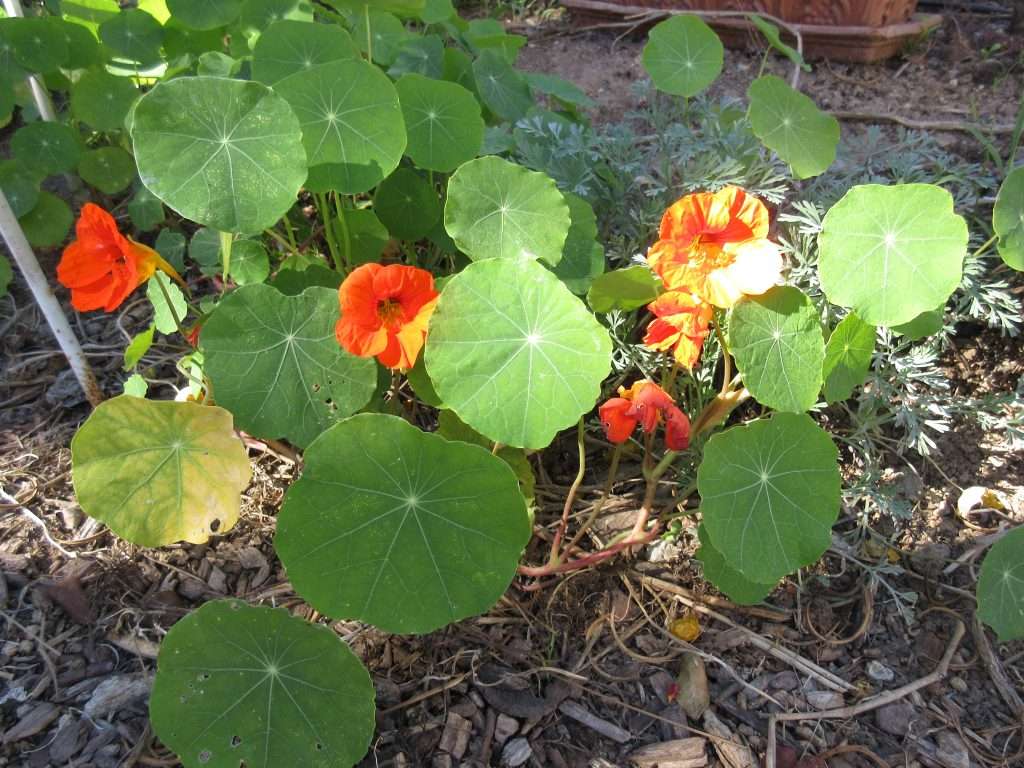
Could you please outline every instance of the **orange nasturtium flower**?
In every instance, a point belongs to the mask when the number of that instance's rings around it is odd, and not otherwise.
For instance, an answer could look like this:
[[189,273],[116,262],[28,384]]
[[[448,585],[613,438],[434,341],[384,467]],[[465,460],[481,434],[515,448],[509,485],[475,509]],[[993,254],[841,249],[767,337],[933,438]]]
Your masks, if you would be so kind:
[[420,268],[397,264],[385,265],[371,263],[357,267],[339,287],[341,317],[336,326],[336,337],[341,346],[352,354],[363,357],[376,357],[381,364],[392,369],[407,370],[413,366],[424,344],[429,319],[436,305],[438,296],[431,273]]
[[616,444],[626,442],[639,423],[647,434],[653,432],[660,422],[664,422],[666,427],[665,444],[671,450],[685,450],[689,445],[690,425],[688,417],[681,411],[670,396],[657,384],[648,380],[635,382],[630,388],[619,387],[619,397],[611,398],[599,407],[599,416],[609,441]]
[[686,290],[719,307],[730,308],[744,295],[760,295],[778,282],[783,264],[779,247],[767,238],[769,230],[769,211],[762,202],[738,187],[728,186],[717,192],[686,195],[671,206],[663,216],[658,241],[649,250],[647,260],[669,290]]
[[177,281],[182,282],[180,276],[156,251],[121,234],[114,219],[107,211],[91,202],[83,206],[76,224],[76,239],[65,248],[57,268],[57,276],[60,283],[71,290],[71,305],[78,311],[101,309],[112,313],[140,285],[150,279],[158,268]]
[[713,314],[712,306],[686,291],[668,291],[646,307],[655,315],[655,319],[649,324],[643,341],[646,346],[657,351],[672,351],[678,365],[690,371],[699,358],[704,340],[708,334],[709,325]]

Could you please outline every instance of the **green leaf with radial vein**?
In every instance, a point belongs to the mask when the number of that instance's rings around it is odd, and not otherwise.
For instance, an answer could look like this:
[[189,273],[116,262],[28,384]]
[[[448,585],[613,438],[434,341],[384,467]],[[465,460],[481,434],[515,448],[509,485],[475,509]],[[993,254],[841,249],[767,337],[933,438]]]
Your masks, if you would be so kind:
[[406,152],[416,165],[426,170],[449,172],[477,156],[483,143],[484,126],[479,103],[471,92],[457,84],[428,78],[418,74],[406,74],[396,83],[408,136]]
[[16,217],[20,217],[28,213],[34,208],[38,201],[40,193],[39,186],[39,179],[35,170],[27,167],[22,162],[14,160],[0,160],[0,189],[6,197]]
[[838,452],[830,437],[806,414],[777,413],[769,419],[762,419],[715,434],[707,443],[697,477],[704,525],[710,542],[728,567],[756,584],[773,584],[784,576],[817,560],[831,543],[831,528],[839,513],[841,480],[837,462]]
[[234,433],[231,413],[220,408],[183,402],[146,400],[122,395],[99,404],[79,430],[71,442],[73,483],[78,501],[84,512],[107,525],[116,535],[141,546],[156,547],[179,541],[203,544],[212,533],[223,533],[232,527],[239,517],[240,493],[248,484],[252,473],[245,448]]
[[247,285],[225,296],[203,327],[199,341],[205,357],[204,371],[210,379],[217,402],[232,411],[241,429],[263,438],[286,438],[302,448],[333,423],[356,412],[368,402],[376,386],[376,364],[372,358],[358,358],[344,351],[337,343],[334,329],[339,316],[337,293],[327,288],[313,287],[296,296],[285,296],[270,285]]
[[869,372],[875,345],[876,331],[875,327],[864,322],[851,312],[833,330],[826,345],[825,360],[823,367],[824,383],[824,394],[827,402],[834,403],[845,400],[851,396],[855,388],[863,384]]
[[89,70],[71,88],[71,108],[73,115],[98,131],[116,131],[122,129],[126,117],[139,92],[130,78],[114,76],[102,70]]
[[11,154],[27,167],[38,171],[43,175],[52,175],[71,171],[78,161],[80,150],[76,135],[69,127],[61,123],[38,121],[24,126],[17,130],[10,142]]
[[112,195],[127,189],[135,178],[135,164],[133,158],[121,148],[112,146],[86,151],[79,160],[78,171],[82,179],[105,194]]
[[659,23],[651,30],[642,55],[643,65],[657,88],[665,93],[688,97],[695,96],[709,86],[722,71],[724,55],[722,43],[716,33],[698,17],[687,15],[677,15]]
[[100,39],[111,50],[128,60],[146,66],[160,62],[160,49],[163,42],[164,31],[160,23],[147,12],[135,8],[122,10],[118,15],[100,25],[99,30]]
[[834,161],[840,136],[840,128],[837,119],[821,111],[809,97],[793,89],[783,80],[773,75],[765,75],[752,82],[748,90],[750,124],[755,135],[789,165],[797,178],[807,178],[819,175],[828,169]]
[[710,542],[705,526],[701,523],[698,527],[698,535],[700,543],[696,556],[702,563],[705,578],[732,600],[740,604],[748,605],[760,602],[773,590],[774,584],[761,584],[751,581],[727,564],[725,560]]
[[243,4],[242,0],[217,0],[213,2],[209,0],[166,0],[167,7],[174,19],[186,27],[198,30],[206,30],[215,29],[226,25],[238,18]]
[[[365,62],[352,60],[330,62],[294,74],[277,83],[274,90],[290,103],[302,127],[303,143],[311,170],[309,186],[321,191],[326,187],[347,194],[364,193],[389,175],[398,165],[406,145],[406,133],[397,92],[388,77],[376,67]],[[316,176],[315,170],[323,171],[328,168],[326,175]]]
[[823,382],[822,369],[825,356],[825,343],[817,311],[810,299],[797,288],[779,285],[760,296],[746,296],[732,310],[729,325],[730,346],[744,384],[759,402],[777,410],[799,413],[806,411],[815,404]]
[[909,322],[894,326],[890,329],[895,333],[904,336],[906,340],[915,341],[937,334],[943,329],[945,320],[945,302],[942,305],[934,309],[922,313]]
[[411,168],[404,167],[397,169],[377,187],[374,198],[374,210],[382,223],[395,238],[414,241],[426,236],[441,218],[441,203],[436,190],[424,177]]
[[273,85],[288,76],[328,62],[358,59],[358,52],[348,32],[339,25],[283,20],[275,23],[261,35],[253,51],[252,73],[254,79],[269,85]]
[[525,116],[527,112],[535,103],[528,83],[523,75],[513,67],[503,55],[493,50],[486,50],[472,63],[472,69],[481,99],[488,109],[503,120],[513,122]]
[[954,212],[952,196],[942,188],[926,184],[908,184],[895,186],[865,185],[852,187],[825,215],[819,237],[819,274],[824,293],[831,302],[852,309],[866,323],[891,327],[905,323],[945,302],[960,283],[968,236],[966,221]]
[[459,248],[474,261],[496,257],[541,259],[553,266],[558,264],[571,223],[569,208],[554,182],[543,173],[532,171],[496,156],[486,156],[463,164],[450,178],[444,213],[445,228]]
[[249,605],[239,600],[217,600],[206,603],[174,625],[161,644],[150,704],[150,717],[160,741],[177,753],[185,768],[278,768],[282,766],[352,766],[364,755],[374,731],[374,690],[369,674],[352,651],[331,629],[293,617],[284,609]]
[[978,616],[996,631],[1001,643],[1024,637],[1024,525],[1013,529],[994,544],[983,561],[977,588]]
[[530,534],[530,523],[515,475],[505,463],[485,449],[423,432],[399,418],[378,414],[363,414],[334,425],[305,450],[302,477],[288,489],[280,512],[274,546],[296,590],[316,609],[333,618],[357,619],[394,633],[425,633],[489,609],[508,588]]
[[65,38],[58,19],[47,17],[16,17],[5,20],[5,37],[13,46],[13,54],[16,62],[30,72],[43,73],[53,72],[66,64],[69,52]]
[[131,133],[140,177],[150,191],[186,218],[222,231],[252,235],[274,225],[293,203],[307,173],[300,124],[286,101],[268,88],[256,82],[217,78],[183,77],[160,83],[137,102]]
[[73,223],[74,217],[70,209],[63,199],[46,191],[40,191],[35,206],[26,214],[19,218],[19,222],[30,245],[41,248],[55,247],[63,242]]
[[605,266],[604,248],[597,241],[598,234],[596,216],[590,204],[582,198],[572,193],[566,193],[564,196],[570,210],[571,224],[563,249],[562,258],[553,271],[574,294],[585,296],[594,279],[603,273]]
[[471,264],[445,284],[429,328],[425,353],[426,369],[442,401],[470,427],[492,440],[513,446],[537,449],[545,448],[559,431],[570,426],[594,407],[603,380],[610,371],[611,343],[607,333],[586,308],[551,272],[531,260],[492,259]]
[[390,13],[378,9],[374,6],[370,8],[368,16],[363,9],[357,13],[352,29],[353,39],[363,53],[367,53],[367,18],[369,22],[369,34],[372,38],[372,48],[373,62],[385,67],[393,63],[403,42],[410,38],[410,33],[400,19]]
[[[994,234],[999,238],[998,251],[1006,264],[1019,271],[1024,271],[1024,165],[1010,172],[1001,185],[995,201],[992,218]],[[1024,116],[1024,105],[1022,107],[1022,116]]]

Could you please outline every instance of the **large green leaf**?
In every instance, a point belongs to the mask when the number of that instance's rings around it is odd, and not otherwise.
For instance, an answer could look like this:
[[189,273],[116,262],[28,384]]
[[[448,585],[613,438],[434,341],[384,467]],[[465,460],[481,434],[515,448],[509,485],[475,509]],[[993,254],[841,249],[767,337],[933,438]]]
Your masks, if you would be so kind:
[[558,432],[592,409],[610,368],[611,343],[607,333],[576,297],[547,269],[528,259],[491,259],[471,264],[445,285],[430,324],[426,347],[426,368],[442,401],[473,429],[491,439],[512,446],[540,449],[546,447]]
[[587,300],[594,312],[605,313],[615,310],[629,311],[645,305],[655,300],[662,291],[661,280],[647,267],[640,264],[602,274],[594,279],[587,295]]
[[1010,172],[1000,187],[993,210],[993,230],[998,239],[998,250],[1005,263],[1016,270],[1024,271],[1024,165]]
[[19,218],[19,222],[30,244],[40,248],[55,247],[63,242],[69,231],[74,219],[72,212],[64,200],[48,192],[40,191],[36,204],[29,212]]
[[114,76],[102,70],[93,70],[85,72],[71,88],[71,109],[74,116],[98,131],[117,131],[123,129],[125,118],[139,93],[131,78]]
[[135,178],[135,164],[133,158],[120,147],[102,147],[83,153],[78,165],[79,174],[84,181],[107,195],[112,195],[127,189]]
[[724,54],[722,44],[716,33],[698,17],[689,15],[676,15],[659,23],[651,30],[642,55],[643,65],[658,89],[669,94],[690,97],[697,95],[711,84],[722,71]]
[[513,122],[525,116],[527,112],[534,104],[529,85],[524,76],[515,69],[504,56],[494,50],[486,50],[472,63],[472,69],[482,102],[502,120]]
[[479,104],[471,92],[457,84],[428,78],[418,74],[406,74],[396,83],[408,136],[406,154],[422,169],[448,172],[476,157],[483,145],[484,125]]
[[968,236],[966,221],[954,212],[952,195],[941,188],[925,183],[892,186],[866,185],[852,187],[825,215],[819,237],[819,270],[822,287],[828,299],[838,305],[850,308],[865,322],[876,325],[893,326],[905,323],[945,302],[960,283]]
[[314,608],[331,617],[358,619],[390,632],[427,632],[489,609],[508,587],[530,533],[530,524],[515,475],[506,464],[483,448],[425,433],[397,417],[366,413],[341,422],[322,434],[305,452],[302,477],[288,489],[278,520],[275,548],[295,588]]
[[570,211],[571,223],[563,249],[562,257],[553,271],[574,294],[583,295],[587,293],[594,279],[603,273],[605,266],[604,249],[597,240],[598,233],[596,216],[590,203],[572,192],[564,195]]
[[10,143],[11,154],[27,167],[37,170],[44,175],[50,175],[69,172],[74,168],[79,158],[80,148],[74,132],[67,126],[61,123],[38,121],[21,127],[14,135]]
[[67,69],[86,69],[102,63],[102,54],[98,40],[86,27],[68,21],[55,19],[62,34],[68,49],[68,57],[63,67]]
[[99,36],[103,43],[113,51],[128,60],[147,67],[160,61],[160,51],[164,33],[163,28],[155,18],[145,11],[135,8],[123,10],[116,16],[102,23],[99,28]]
[[815,403],[823,382],[822,369],[825,356],[825,343],[817,311],[810,299],[798,289],[790,286],[778,286],[759,296],[746,296],[732,310],[729,326],[730,346],[745,386],[758,401],[777,410],[799,413],[809,410]]
[[1005,535],[994,544],[986,556],[981,569],[977,588],[978,616],[995,630],[1001,642],[1007,642],[1024,637],[1024,526],[1018,526]]
[[821,111],[810,98],[790,87],[786,82],[774,75],[765,75],[752,82],[748,90],[750,123],[755,135],[789,165],[797,178],[807,178],[821,174],[834,162],[840,135],[840,127],[836,118]]
[[31,72],[44,73],[53,72],[66,63],[69,52],[60,21],[54,18],[41,17],[10,18],[4,21],[4,36],[13,46],[14,59],[20,66]]
[[[370,13],[360,12],[356,15],[353,27],[353,37],[361,52],[367,53],[368,36],[372,41],[372,61],[385,67],[393,63],[402,45],[410,36],[401,20],[389,13],[371,6]],[[367,25],[369,20],[369,32]]]
[[122,395],[100,404],[78,431],[71,443],[73,482],[78,502],[86,513],[109,526],[116,535],[141,546],[156,547],[179,541],[203,543],[214,533],[224,533],[239,519],[240,493],[247,486],[252,474],[245,448],[233,432],[232,414],[220,408],[184,402],[146,400]]
[[[250,0],[246,0],[238,24],[246,31],[257,30],[262,32],[278,21],[286,20],[312,22],[314,17],[312,5],[305,0]],[[340,28],[335,25],[321,25],[332,28]]]
[[443,73],[444,43],[439,36],[431,34],[414,37],[403,42],[398,51],[393,64],[388,69],[389,76],[396,80],[406,74],[418,74],[431,78],[441,78]]
[[945,302],[937,308],[923,312],[908,322],[892,326],[892,331],[905,337],[909,340],[916,341],[937,334],[943,329],[945,320]]
[[38,202],[40,192],[39,187],[39,180],[36,173],[17,160],[5,160],[0,162],[0,190],[2,190],[16,217],[20,217],[31,211]]
[[397,167],[406,145],[406,134],[397,92],[388,77],[375,66],[359,60],[331,62],[298,72],[278,82],[274,89],[292,105],[302,127],[302,138],[311,171],[308,185],[319,191],[328,188],[349,194],[361,193],[374,187]]
[[426,180],[415,171],[409,168],[399,168],[379,185],[374,196],[374,210],[382,223],[393,236],[400,239],[414,241],[426,236],[441,217],[441,204],[437,192]]
[[252,66],[253,78],[268,85],[273,85],[288,76],[333,61],[354,60],[358,58],[358,52],[347,31],[335,24],[317,24],[286,19],[274,23],[260,37],[254,49]]
[[700,546],[695,556],[702,562],[704,577],[735,602],[747,605],[760,602],[773,590],[774,584],[761,584],[751,581],[730,566],[710,542],[705,526],[700,523],[698,530]]
[[780,578],[817,560],[831,542],[831,528],[839,512],[841,480],[837,463],[838,452],[830,437],[805,414],[776,413],[773,418],[731,428],[710,438],[697,476],[703,522],[714,550],[722,555],[725,565],[756,584],[773,584]]
[[300,124],[286,101],[260,83],[220,78],[182,77],[158,84],[137,102],[131,132],[140,176],[145,186],[172,208],[191,220],[223,231],[251,234],[273,226],[292,205],[307,173]]
[[339,314],[337,293],[325,288],[311,287],[298,296],[286,296],[271,286],[256,284],[240,288],[223,299],[203,327],[199,343],[205,355],[205,373],[210,377],[216,401],[233,412],[240,428],[258,436],[270,438],[284,437],[303,447],[333,423],[359,410],[368,402],[376,386],[375,361],[371,358],[357,358],[344,351],[336,341],[334,330]]
[[864,322],[855,314],[851,313],[838,324],[829,337],[826,347],[823,369],[824,381],[824,394],[827,402],[833,403],[845,400],[850,397],[855,389],[863,383],[869,372],[875,346],[876,328]]
[[541,259],[552,265],[558,265],[570,226],[569,208],[554,182],[543,173],[532,171],[495,156],[486,156],[464,163],[450,179],[444,213],[444,227],[462,251],[475,260],[499,257]]
[[186,27],[199,30],[207,30],[219,28],[235,20],[241,11],[243,0],[166,0],[167,8],[176,20]]
[[249,605],[239,600],[217,600],[206,603],[173,626],[161,644],[149,711],[155,732],[166,746],[175,751],[186,768],[276,768],[294,766],[349,768],[364,755],[374,730],[374,689],[369,675],[351,649],[330,628],[291,617],[285,609]]

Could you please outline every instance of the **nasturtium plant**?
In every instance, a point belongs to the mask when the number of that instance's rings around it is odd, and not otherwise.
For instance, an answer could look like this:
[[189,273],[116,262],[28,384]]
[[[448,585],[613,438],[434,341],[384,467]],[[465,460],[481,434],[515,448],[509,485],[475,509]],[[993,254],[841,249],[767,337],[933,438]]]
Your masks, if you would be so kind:
[[133,103],[139,95],[139,91],[130,78],[116,76],[101,70],[88,70],[71,88],[71,110],[75,117],[98,131],[111,131],[120,130]]
[[822,369],[825,356],[825,344],[817,311],[809,298],[795,287],[779,286],[762,295],[744,298],[733,308],[729,327],[730,347],[745,385],[758,401],[777,410],[798,413],[809,410],[815,403],[822,386]]
[[752,581],[730,565],[711,543],[704,524],[699,524],[698,530],[700,545],[695,557],[702,562],[704,576],[734,601],[741,604],[752,604],[760,602],[774,589],[775,583],[760,583]]
[[695,96],[709,86],[722,71],[724,55],[722,43],[712,29],[698,17],[687,15],[675,15],[661,22],[651,29],[642,57],[644,66],[657,88],[666,93],[687,97]]
[[253,50],[252,72],[254,79],[272,86],[290,75],[333,61],[354,60],[358,58],[358,52],[348,32],[339,26],[284,19],[276,22],[261,35]]
[[11,140],[11,150],[15,156],[44,175],[50,175],[68,172],[74,169],[80,154],[80,147],[72,130],[67,126],[59,123],[38,121],[19,128]]
[[977,587],[978,617],[995,630],[1001,643],[1024,637],[1024,526],[1017,526],[994,543],[983,561]]
[[529,170],[494,155],[471,161],[461,166],[450,179],[444,213],[445,228],[458,247],[472,259],[478,260],[498,257],[540,259],[553,266],[560,261],[571,222],[569,208],[553,180],[542,173]]
[[314,286],[295,296],[286,296],[271,286],[249,285],[236,290],[222,300],[201,330],[200,344],[216,401],[233,412],[240,428],[266,438],[284,437],[303,447],[333,423],[356,412],[368,402],[377,382],[372,360],[356,358],[339,349],[333,330],[338,316],[336,292]]
[[331,629],[292,617],[283,609],[248,605],[238,600],[217,600],[208,602],[173,626],[161,646],[150,704],[150,716],[159,739],[176,752],[187,768],[273,768],[284,765],[323,766],[353,766],[364,754],[374,731],[374,690],[369,674],[346,644]]
[[592,207],[586,200],[572,193],[566,193],[564,197],[570,213],[570,225],[563,248],[562,257],[552,270],[574,294],[586,295],[595,278],[604,273],[605,263],[605,254],[603,246],[598,242],[597,218]]
[[1019,271],[1024,271],[1024,165],[1013,170],[1008,174],[1000,187],[993,210],[992,221],[994,234],[998,238],[997,245],[998,251],[1006,264]]
[[512,469],[485,449],[422,432],[400,418],[378,414],[356,415],[330,428],[306,449],[302,477],[288,491],[279,518],[275,546],[292,582],[315,608],[334,618],[357,618],[393,632],[429,632],[451,622],[486,611],[508,587],[531,531],[525,505]]
[[31,211],[38,201],[40,192],[37,178],[38,174],[14,160],[0,161],[0,188],[11,207],[15,216],[20,217]]
[[203,543],[213,534],[228,531],[239,518],[239,494],[249,483],[251,471],[245,449],[234,433],[232,415],[223,409],[184,402],[153,401],[124,396],[101,403],[79,430],[72,442],[73,483],[79,503],[87,514],[107,524],[117,535],[141,546],[160,546],[179,541]]
[[863,321],[851,312],[833,329],[827,341],[823,368],[824,384],[824,395],[827,402],[834,403],[848,399],[857,387],[863,383],[869,372],[875,347],[876,329]]
[[164,31],[160,23],[144,10],[127,8],[99,25],[100,40],[110,49],[125,59],[144,67],[152,65],[160,60],[160,49],[163,42]]
[[127,189],[135,178],[135,163],[131,156],[120,147],[104,147],[84,152],[81,156],[78,165],[78,171],[82,179],[105,194],[112,195]]
[[484,134],[484,124],[479,103],[472,93],[459,84],[432,79],[416,73],[402,75],[396,84],[408,137],[406,153],[418,167],[427,170],[450,172],[476,157],[482,146]]
[[502,120],[513,121],[523,118],[534,103],[529,85],[524,76],[513,68],[512,64],[500,53],[493,50],[486,50],[472,63],[472,71],[481,99],[488,109]]
[[300,123],[286,101],[262,84],[222,78],[183,77],[160,83],[139,100],[133,112],[131,133],[140,176],[147,188],[170,207],[194,221],[223,231],[251,234],[275,224],[294,201],[307,173]]
[[611,343],[606,331],[555,275],[530,259],[489,259],[471,264],[446,283],[431,322],[425,351],[426,369],[442,401],[473,429],[494,441],[518,447],[541,448],[549,444],[558,431],[571,425],[593,407],[610,368]]
[[242,10],[243,0],[218,0],[214,3],[207,0],[166,0],[167,9],[176,20],[185,26],[193,29],[204,30],[216,29],[234,21]]
[[615,310],[627,311],[639,308],[655,300],[663,289],[660,280],[645,266],[636,265],[605,273],[594,279],[587,294],[588,303],[595,312],[606,313]]
[[71,226],[74,217],[69,207],[60,197],[45,191],[39,191],[36,203],[31,210],[19,218],[19,222],[29,243],[34,246],[44,248],[59,245],[65,238]]
[[819,270],[822,287],[829,301],[853,310],[866,323],[891,327],[905,323],[945,302],[960,282],[967,243],[967,226],[963,218],[954,212],[952,195],[939,187],[923,184],[885,186],[873,184],[853,187],[826,213],[819,238]]
[[432,186],[426,178],[409,168],[399,168],[378,185],[374,199],[374,212],[391,235],[401,239],[414,241],[425,237],[440,219],[442,211],[440,199]]

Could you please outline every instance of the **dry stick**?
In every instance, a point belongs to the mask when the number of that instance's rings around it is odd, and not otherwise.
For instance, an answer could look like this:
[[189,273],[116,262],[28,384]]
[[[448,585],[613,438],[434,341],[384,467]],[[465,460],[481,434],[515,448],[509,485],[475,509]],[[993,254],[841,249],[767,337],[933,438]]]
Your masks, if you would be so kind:
[[644,576],[648,583],[673,594],[688,598],[692,600],[699,600],[705,604],[725,610],[733,610],[745,613],[751,616],[774,622],[788,622],[792,617],[792,612],[756,606],[745,606],[735,604],[728,600],[711,595],[704,595],[698,598],[692,591],[667,581],[651,576]]
[[4,507],[18,512],[27,519],[40,530],[45,540],[53,547],[65,556],[73,559],[78,557],[78,554],[67,550],[51,536],[44,521],[34,513],[0,488],[0,502],[3,502]]
[[29,243],[5,195],[0,190],[0,233],[15,261],[23,275],[36,301],[88,400],[94,407],[104,400],[104,396],[95,377],[58,301],[54,295]]
[[769,716],[768,739],[765,768],[775,768],[776,734],[775,726],[777,722],[790,721],[832,719],[849,719],[899,700],[920,689],[942,680],[946,675],[953,656],[959,645],[966,631],[964,623],[958,619],[952,637],[942,658],[933,672],[913,682],[863,701],[855,705],[814,712],[778,713]]
[[999,134],[1011,134],[1015,131],[1014,126],[1006,124],[983,125],[954,121],[930,120],[916,120],[886,113],[847,111],[829,111],[833,117],[842,120],[872,122],[892,122],[908,128],[922,130],[976,132]]
[[463,673],[450,679],[443,684],[416,695],[391,707],[380,711],[378,715],[383,716],[399,710],[407,708],[427,699],[444,692],[460,683],[467,677],[469,673]]
[[989,642],[979,618],[975,615],[972,627],[972,632],[976,647],[994,684],[1004,701],[1018,718],[1024,719],[1024,703],[1007,676],[1005,671]]

